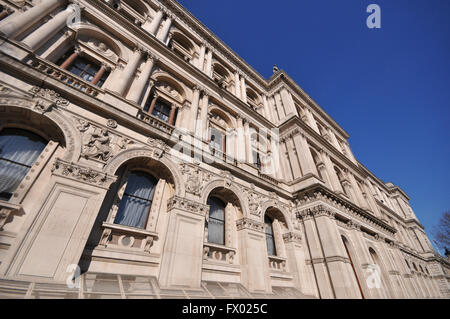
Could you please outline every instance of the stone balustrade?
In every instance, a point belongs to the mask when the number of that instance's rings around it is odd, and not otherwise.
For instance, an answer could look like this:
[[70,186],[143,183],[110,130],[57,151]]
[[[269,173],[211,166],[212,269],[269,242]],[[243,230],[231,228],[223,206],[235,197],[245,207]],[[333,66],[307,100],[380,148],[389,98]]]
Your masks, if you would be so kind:
[[269,266],[270,270],[281,271],[285,272],[287,271],[286,264],[287,259],[282,257],[273,256],[269,256],[268,260],[269,262]]
[[57,66],[52,63],[38,57],[34,57],[27,63],[32,67],[37,70],[76,89],[89,95],[95,97],[99,96],[103,91],[99,88],[65,70]]
[[4,225],[5,225],[9,218],[14,214],[21,212],[22,208],[21,205],[19,205],[4,201],[0,200],[0,230],[2,230]]
[[105,222],[102,225],[103,231],[99,246],[110,247],[134,250],[141,251],[149,253],[154,241],[158,240],[158,236],[157,233],[145,230],[117,224],[113,224]]
[[236,250],[237,249],[224,246],[214,244],[210,243],[204,243],[204,260],[206,260],[231,264],[235,264],[235,260]]

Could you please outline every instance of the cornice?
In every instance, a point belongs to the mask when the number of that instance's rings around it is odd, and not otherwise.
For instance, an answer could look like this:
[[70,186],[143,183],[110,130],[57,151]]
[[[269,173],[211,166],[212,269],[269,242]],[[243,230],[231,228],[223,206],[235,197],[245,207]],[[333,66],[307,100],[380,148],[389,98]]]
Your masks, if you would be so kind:
[[312,107],[331,124],[331,126],[339,132],[345,139],[349,139],[349,134],[327,113],[292,79],[283,69],[275,74],[269,79],[268,84],[268,89],[275,86],[279,83],[282,82],[289,86],[289,87],[303,99],[306,100],[307,104]]
[[[328,151],[330,153],[339,158],[342,162],[346,163],[348,167],[351,167],[354,171],[359,173],[360,175],[365,177],[364,172],[362,169],[343,154],[336,149],[336,147],[329,142],[322,136],[313,129],[307,124],[302,121],[298,116],[293,116],[279,126],[280,136],[284,135],[283,129],[287,129],[291,126],[297,125],[299,127],[306,133],[313,137],[321,143]],[[291,130],[295,131],[295,127]],[[291,133],[289,130],[285,132]]]
[[[366,211],[360,208],[349,201],[337,195],[324,186],[320,184],[316,184],[308,187],[307,188],[297,192],[295,195],[297,199],[297,205],[303,205],[314,201],[325,200],[325,202],[330,202],[339,209],[343,209],[363,220],[366,223],[371,223],[384,231],[386,231],[392,235],[396,233],[396,229],[384,222],[380,219]],[[326,211],[326,209],[317,209],[321,210]]]

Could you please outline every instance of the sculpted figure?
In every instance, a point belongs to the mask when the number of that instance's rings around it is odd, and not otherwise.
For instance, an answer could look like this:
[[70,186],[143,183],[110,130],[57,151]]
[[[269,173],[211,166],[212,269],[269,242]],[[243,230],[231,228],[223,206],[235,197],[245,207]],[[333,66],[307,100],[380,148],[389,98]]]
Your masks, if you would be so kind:
[[104,161],[108,161],[112,154],[111,153],[110,141],[111,139],[107,130],[102,129],[100,133],[96,132],[92,133],[91,137],[87,145],[88,151],[86,155],[95,158],[99,158]]

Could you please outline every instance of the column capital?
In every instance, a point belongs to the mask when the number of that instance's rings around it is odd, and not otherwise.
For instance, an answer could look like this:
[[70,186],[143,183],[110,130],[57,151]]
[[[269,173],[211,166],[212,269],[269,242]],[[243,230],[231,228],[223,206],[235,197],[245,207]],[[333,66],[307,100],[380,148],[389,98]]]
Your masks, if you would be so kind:
[[145,54],[147,50],[142,46],[138,44],[138,45],[135,46],[133,51],[134,53]]
[[101,67],[102,68],[104,68],[107,72],[108,70],[108,72],[112,70],[112,68],[109,64],[102,62]]

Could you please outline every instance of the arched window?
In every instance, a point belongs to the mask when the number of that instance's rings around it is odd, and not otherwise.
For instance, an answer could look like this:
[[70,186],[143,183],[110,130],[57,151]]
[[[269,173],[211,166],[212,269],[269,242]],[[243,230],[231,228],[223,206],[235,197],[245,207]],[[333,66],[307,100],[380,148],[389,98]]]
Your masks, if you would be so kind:
[[9,200],[14,192],[33,164],[48,143],[44,139],[37,135],[25,130],[8,128],[0,131],[0,200]]
[[277,255],[276,250],[274,237],[273,230],[273,220],[268,216],[266,214],[264,218],[265,226],[266,241],[267,247],[267,252],[269,256],[275,256]]
[[157,181],[154,177],[144,172],[138,171],[134,171],[130,173],[127,181],[127,185],[117,212],[114,223],[132,227],[144,229],[146,225],[148,214],[150,210]]
[[92,60],[80,55],[80,51],[76,50],[72,48],[60,57],[56,64],[62,68],[66,70],[88,82],[101,88],[110,73],[106,71],[106,67],[92,61]]
[[225,209],[226,205],[223,201],[215,197],[208,197],[207,205],[210,205],[209,217],[207,225],[208,233],[208,242],[221,245],[225,245]]

